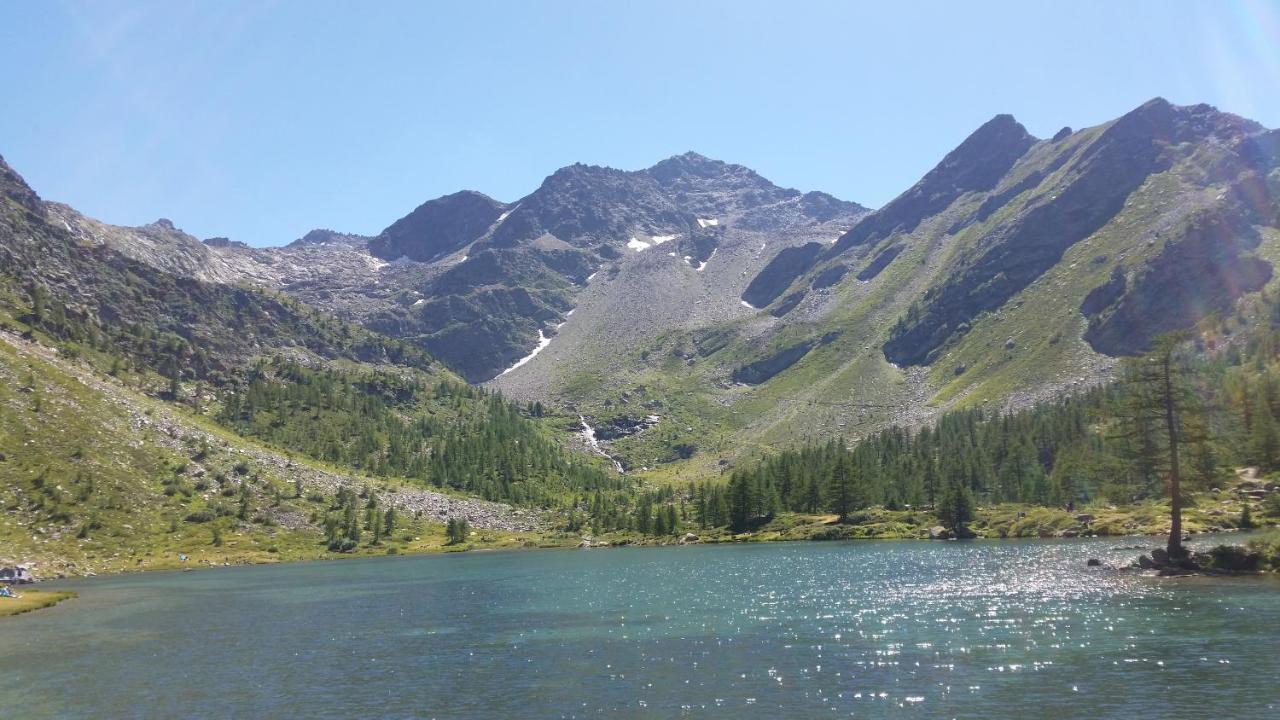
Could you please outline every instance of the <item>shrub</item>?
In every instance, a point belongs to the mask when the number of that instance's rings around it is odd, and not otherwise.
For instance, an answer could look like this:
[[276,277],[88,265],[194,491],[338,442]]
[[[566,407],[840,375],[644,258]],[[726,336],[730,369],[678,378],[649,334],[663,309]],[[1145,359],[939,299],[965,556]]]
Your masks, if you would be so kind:
[[1259,553],[1261,558],[1260,565],[1264,568],[1280,571],[1280,533],[1273,532],[1262,538],[1251,541],[1249,545],[1250,549]]
[[1262,502],[1263,513],[1268,516],[1275,517],[1280,517],[1280,493],[1272,493]]
[[340,536],[333,539],[328,545],[328,550],[332,552],[345,553],[352,552],[356,547],[358,543],[352,539]]
[[1206,566],[1218,570],[1244,572],[1253,572],[1258,570],[1262,559],[1262,553],[1236,545],[1220,545],[1211,549],[1207,554],[1208,561]]

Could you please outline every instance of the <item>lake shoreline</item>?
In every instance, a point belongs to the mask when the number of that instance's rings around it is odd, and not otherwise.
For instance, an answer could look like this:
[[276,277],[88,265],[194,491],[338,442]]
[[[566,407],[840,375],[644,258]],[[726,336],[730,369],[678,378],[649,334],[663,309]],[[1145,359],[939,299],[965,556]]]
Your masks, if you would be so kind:
[[[722,532],[699,536],[697,540],[687,542],[677,537],[638,536],[631,534],[606,540],[587,546],[573,538],[544,538],[537,544],[511,545],[463,545],[393,553],[361,554],[326,553],[312,557],[287,558],[259,561],[243,558],[229,559],[222,563],[203,563],[187,566],[175,564],[127,567],[96,573],[37,580],[36,586],[67,580],[84,580],[95,577],[112,577],[130,575],[200,572],[237,567],[261,567],[275,565],[302,565],[315,563],[354,562],[378,559],[415,558],[464,554],[469,556],[559,550],[615,550],[628,548],[681,547],[724,545],[775,544],[795,543],[800,544],[851,541],[900,541],[927,542],[933,544],[1041,540],[1086,540],[1130,538],[1136,540],[1163,538],[1167,532],[1145,532],[1121,534],[1057,535],[978,535],[963,539],[934,539],[924,535],[864,535],[845,537],[790,537],[775,531],[733,534],[721,528]],[[1252,533],[1276,530],[1279,526],[1243,529],[1231,528],[1218,530],[1189,532],[1191,538],[1220,534],[1226,540],[1241,533]],[[1145,543],[1131,548],[1136,553],[1162,544]],[[836,527],[856,528],[855,524]]]
[[77,593],[66,591],[16,590],[20,597],[10,598],[4,597],[0,598],[0,618],[19,615],[53,607],[65,601],[77,597]]
[[[143,542],[136,546],[112,545],[98,550],[97,557],[71,558],[57,554],[20,558],[42,582],[82,577],[204,569],[224,567],[408,556],[548,549],[590,549],[707,544],[855,540],[941,540],[947,536],[934,509],[873,506],[852,513],[845,524],[834,515],[787,513],[758,520],[748,532],[736,533],[724,527],[700,528],[688,517],[677,532],[662,537],[626,530],[592,535],[587,527],[577,532],[543,530],[519,532],[478,528],[463,543],[449,543],[443,526],[425,526],[401,537],[386,537],[378,544],[361,544],[352,552],[337,553],[326,550],[319,531],[287,531],[269,539],[229,532],[225,545],[171,543],[162,548]],[[1009,504],[979,506],[967,529],[978,539],[1082,538],[1097,537],[1157,538],[1169,534],[1170,510],[1167,499],[1120,506],[1096,502],[1070,509],[1035,505]],[[1240,517],[1247,502],[1238,492],[1227,491],[1186,493],[1182,530],[1192,536],[1214,533],[1227,535],[1243,530],[1276,528],[1275,519],[1254,509],[1261,522],[1243,524]],[[1264,570],[1280,570],[1280,536],[1267,543]]]

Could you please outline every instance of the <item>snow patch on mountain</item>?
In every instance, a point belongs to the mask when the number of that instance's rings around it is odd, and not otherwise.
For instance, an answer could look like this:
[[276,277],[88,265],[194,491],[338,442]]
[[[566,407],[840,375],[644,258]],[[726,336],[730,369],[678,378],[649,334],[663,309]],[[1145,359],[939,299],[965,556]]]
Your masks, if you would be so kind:
[[494,222],[491,228],[496,228],[503,223],[503,221],[517,209],[519,208],[519,203],[508,210],[500,214],[498,218]]
[[539,333],[539,341],[536,347],[527,355],[519,360],[513,365],[502,372],[501,375],[505,375],[519,368],[529,362],[546,348],[551,342],[552,338],[546,336],[540,328]]

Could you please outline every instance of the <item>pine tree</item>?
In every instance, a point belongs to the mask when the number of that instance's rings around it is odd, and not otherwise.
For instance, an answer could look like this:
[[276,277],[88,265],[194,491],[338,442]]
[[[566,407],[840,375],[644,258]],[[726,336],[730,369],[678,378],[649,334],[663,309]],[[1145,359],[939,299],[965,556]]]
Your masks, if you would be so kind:
[[1153,463],[1166,470],[1171,504],[1171,524],[1166,551],[1174,558],[1186,557],[1182,542],[1182,511],[1181,464],[1180,449],[1187,441],[1183,428],[1183,414],[1192,410],[1194,402],[1185,382],[1186,364],[1179,353],[1180,347],[1190,336],[1185,331],[1157,337],[1151,351],[1139,358],[1127,360],[1122,382],[1129,397],[1126,413],[1131,423],[1144,421],[1158,428],[1159,445],[1151,448]]
[[731,476],[728,492],[728,518],[731,529],[738,533],[747,529],[753,516],[753,512],[758,503],[758,493],[755,481],[751,474],[743,471],[735,471]]
[[1252,430],[1249,436],[1249,459],[1263,472],[1275,469],[1280,458],[1280,434],[1266,393],[1259,392],[1254,400]]
[[446,530],[447,544],[452,545],[460,544],[466,541],[470,532],[468,520],[461,518],[450,518],[447,523]]
[[250,501],[251,499],[249,487],[247,481],[242,481],[240,487],[239,496],[239,506],[237,518],[242,521],[248,521],[252,511]]
[[667,517],[664,509],[660,507],[654,519],[653,530],[653,535],[663,536],[669,534],[670,530],[667,524]]
[[967,526],[975,517],[975,503],[971,492],[961,479],[953,476],[949,481],[940,499],[938,510],[938,514],[943,525],[957,537],[965,537],[969,534]]
[[32,291],[32,314],[35,324],[40,324],[44,322],[47,299],[47,292],[42,285],[35,285]]
[[1062,507],[1074,502],[1086,495],[1088,476],[1088,470],[1084,452],[1077,448],[1059,453],[1048,481],[1048,502],[1056,506]]
[[924,472],[923,483],[926,501],[929,507],[936,506],[938,487],[939,483],[937,466],[935,461],[932,457],[928,457],[924,463]]
[[837,522],[842,523],[847,522],[851,513],[856,509],[857,497],[857,490],[854,476],[846,458],[846,453],[841,452],[831,472],[827,488],[827,507],[838,516]]

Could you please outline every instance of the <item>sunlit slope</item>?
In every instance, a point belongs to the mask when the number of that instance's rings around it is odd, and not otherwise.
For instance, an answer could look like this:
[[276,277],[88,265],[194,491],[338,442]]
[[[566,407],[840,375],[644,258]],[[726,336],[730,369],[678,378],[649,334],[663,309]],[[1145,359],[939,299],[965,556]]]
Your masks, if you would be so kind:
[[805,437],[859,437],[889,424],[919,422],[941,408],[978,403],[1019,404],[1105,379],[1119,355],[1143,349],[1154,334],[1231,314],[1236,298],[1258,291],[1272,279],[1278,209],[1277,133],[1205,106],[1178,107],[1157,99],[1110,123],[1037,141],[1004,115],[978,131],[901,198],[871,215],[796,273],[793,263],[764,270],[793,273],[769,284],[779,288],[769,306],[752,315],[697,330],[666,332],[641,347],[620,349],[626,369],[607,378],[587,368],[564,383],[563,395],[597,418],[662,413],[673,421],[616,441],[613,447],[634,466],[651,466],[671,458],[671,446],[693,443],[702,449],[692,460],[669,467],[662,475],[698,473]]

